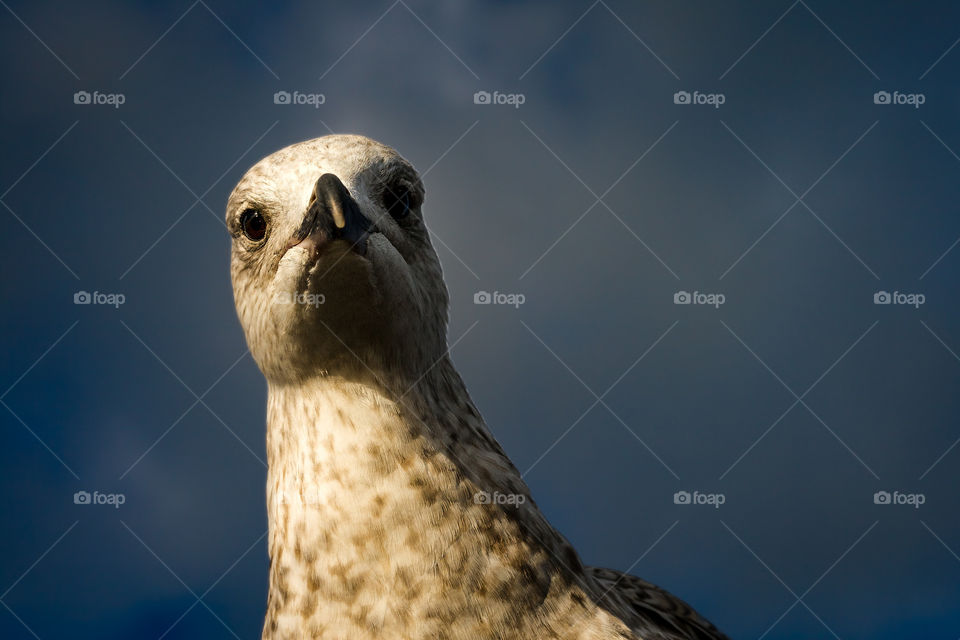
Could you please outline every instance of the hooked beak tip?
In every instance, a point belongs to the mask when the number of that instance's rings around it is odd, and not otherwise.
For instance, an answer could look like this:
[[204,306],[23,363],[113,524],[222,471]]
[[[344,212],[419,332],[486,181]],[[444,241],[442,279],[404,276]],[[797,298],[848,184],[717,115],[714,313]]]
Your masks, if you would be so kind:
[[331,201],[331,213],[336,229],[344,229],[346,226],[346,219],[338,203]]

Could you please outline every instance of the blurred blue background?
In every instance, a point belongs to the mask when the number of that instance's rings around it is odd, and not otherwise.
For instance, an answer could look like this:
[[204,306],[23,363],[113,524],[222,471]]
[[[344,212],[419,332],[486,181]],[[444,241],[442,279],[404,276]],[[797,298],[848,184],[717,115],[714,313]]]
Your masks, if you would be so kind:
[[[734,638],[955,638],[960,636],[960,393],[960,318],[956,293],[960,264],[960,89],[960,10],[942,3],[806,2],[419,2],[259,4],[231,2],[3,2],[0,11],[0,200],[3,314],[0,407],[3,517],[0,521],[0,638],[259,638],[267,583],[264,444],[265,384],[249,356],[233,309],[223,208],[232,186],[254,161],[290,143],[334,132],[360,132],[395,147],[425,174],[426,211],[450,289],[452,354],[491,428],[525,476],[543,510],[589,563],[628,570],[680,594]],[[524,294],[522,307],[473,304],[478,291]],[[679,291],[724,294],[722,306],[673,304]],[[880,291],[923,294],[923,305],[873,304]],[[674,503],[680,491],[724,495],[721,507]],[[74,504],[78,491],[123,495],[123,505]],[[123,295],[123,305],[73,304],[81,291]],[[474,103],[481,91],[523,95],[522,105]],[[323,97],[323,104],[276,104],[276,92]],[[893,497],[922,496],[922,506],[874,503],[884,490]]]

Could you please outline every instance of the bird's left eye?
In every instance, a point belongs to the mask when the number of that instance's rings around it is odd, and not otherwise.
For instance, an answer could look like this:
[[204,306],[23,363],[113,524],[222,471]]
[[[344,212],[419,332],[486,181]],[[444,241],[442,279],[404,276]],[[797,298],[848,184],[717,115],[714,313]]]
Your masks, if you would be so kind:
[[241,214],[240,221],[240,227],[246,237],[252,241],[257,242],[263,240],[266,235],[267,225],[264,215],[255,209],[247,209]]
[[409,214],[411,207],[411,199],[409,191],[407,189],[400,187],[401,188],[389,189],[384,193],[384,207],[393,218],[398,220],[404,218]]

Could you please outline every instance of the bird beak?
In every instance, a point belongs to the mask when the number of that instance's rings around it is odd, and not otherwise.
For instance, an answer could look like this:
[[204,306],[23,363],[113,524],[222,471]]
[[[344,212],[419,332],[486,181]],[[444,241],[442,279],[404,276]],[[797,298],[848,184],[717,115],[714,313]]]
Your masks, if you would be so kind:
[[331,173],[325,173],[316,181],[303,221],[291,238],[289,247],[297,246],[309,237],[318,246],[334,240],[341,239],[349,243],[352,250],[360,255],[366,255],[367,241],[371,226],[350,193],[337,176]]

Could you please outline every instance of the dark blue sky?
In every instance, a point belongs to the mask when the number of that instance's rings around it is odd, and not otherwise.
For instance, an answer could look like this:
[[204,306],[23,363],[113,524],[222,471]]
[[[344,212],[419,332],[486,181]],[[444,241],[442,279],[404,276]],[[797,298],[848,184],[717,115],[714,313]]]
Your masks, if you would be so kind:
[[[226,197],[247,166],[284,145],[332,132],[362,133],[395,147],[425,174],[427,216],[451,290],[451,352],[491,428],[527,479],[542,509],[590,563],[628,570],[682,595],[734,638],[955,638],[960,636],[960,308],[956,295],[960,263],[960,90],[960,12],[941,3],[475,2],[319,3],[241,7],[231,3],[0,2],[0,200],[3,312],[0,405],[3,517],[0,521],[0,638],[258,638],[266,603],[264,382],[248,355],[233,309],[222,215]],[[524,294],[523,306],[474,305],[477,291]],[[123,505],[74,504],[77,491],[123,494]],[[673,304],[681,291],[724,295],[721,306]],[[723,495],[722,506],[674,504],[681,491]],[[474,104],[478,91],[523,95],[523,105]],[[123,295],[123,304],[73,304],[80,291]],[[876,293],[923,294],[916,305],[874,304]],[[274,104],[280,91],[324,97],[323,104]],[[875,504],[875,493],[924,504]]]

